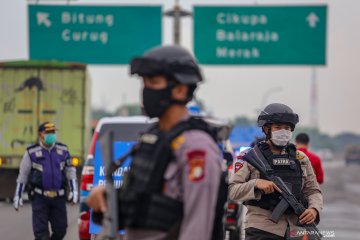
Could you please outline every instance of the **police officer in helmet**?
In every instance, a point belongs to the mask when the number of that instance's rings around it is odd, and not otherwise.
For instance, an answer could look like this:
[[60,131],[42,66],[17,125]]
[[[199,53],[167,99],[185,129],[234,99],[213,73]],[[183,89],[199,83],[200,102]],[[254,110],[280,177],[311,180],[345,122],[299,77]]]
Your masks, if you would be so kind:
[[[159,118],[158,123],[141,136],[140,141],[132,156],[132,165],[118,194],[119,222],[119,228],[126,228],[126,239],[146,240],[161,239],[203,240],[222,239],[222,227],[221,223],[224,199],[218,197],[220,187],[224,182],[222,178],[220,151],[213,133],[207,124],[199,118],[190,117],[186,105],[193,97],[197,84],[203,80],[202,75],[196,61],[188,51],[178,46],[163,46],[150,49],[141,57],[133,59],[131,63],[131,73],[142,77],[143,86],[142,93],[142,100],[145,113],[151,118]],[[96,212],[103,212],[108,210],[104,199],[103,188],[99,187],[93,190],[88,199],[88,204]]]
[[[39,142],[28,147],[24,155],[20,166],[18,179],[13,202],[15,210],[18,211],[22,203],[22,194],[27,183],[28,185],[28,194],[31,201],[32,209],[32,223],[35,240],[59,240],[63,239],[66,233],[67,225],[66,199],[75,203],[78,201],[78,195],[76,175],[76,170],[72,163],[70,154],[67,145],[57,142],[56,129],[54,124],[50,122],[44,122],[38,126]],[[48,225],[50,221],[52,231],[52,235],[50,236]]]
[[299,120],[298,115],[293,112],[291,108],[286,105],[278,103],[268,104],[258,117],[258,123],[266,137],[265,141],[257,143],[255,147],[258,147],[265,159],[263,164],[269,167],[273,171],[274,175],[280,177],[287,185],[291,190],[292,194],[307,208],[299,217],[295,215],[291,207],[286,210],[277,223],[270,220],[271,214],[275,207],[280,201],[279,188],[271,181],[265,180],[258,170],[245,161],[247,152],[243,152],[238,158],[234,164],[234,174],[231,175],[229,186],[229,195],[231,199],[244,201],[248,209],[246,216],[246,239],[250,240],[273,239],[282,239],[298,237],[298,223],[303,224],[319,223],[319,215],[323,206],[323,199],[313,170],[309,160],[303,152],[296,150],[296,148],[290,141],[292,136],[292,132]]

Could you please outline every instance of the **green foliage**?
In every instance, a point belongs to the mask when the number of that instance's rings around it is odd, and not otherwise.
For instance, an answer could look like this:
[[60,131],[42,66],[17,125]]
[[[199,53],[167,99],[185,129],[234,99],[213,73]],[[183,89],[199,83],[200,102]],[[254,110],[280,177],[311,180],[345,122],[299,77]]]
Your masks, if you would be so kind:
[[104,109],[96,108],[94,109],[92,109],[92,120],[99,120],[104,117],[109,117],[114,116],[114,113],[111,112]]
[[310,144],[313,149],[325,149],[323,148],[334,150],[336,149],[336,146],[332,137],[324,133],[321,133],[318,129],[314,128],[306,127],[296,127],[293,134],[294,138],[295,138],[297,134],[302,133],[307,133],[309,136],[310,140]]
[[138,104],[123,104],[125,105],[121,105],[116,111],[116,115],[119,116],[137,116],[142,115],[142,113],[141,106]]
[[245,116],[238,116],[233,120],[233,124],[236,125],[248,126],[252,126],[257,124],[255,120],[253,119],[251,119]]
[[[295,139],[296,135],[300,133],[306,133],[309,135],[311,148],[316,150],[321,149],[329,149],[333,151],[337,151],[344,152],[348,147],[360,145],[360,135],[353,133],[341,133],[333,137],[325,133],[321,132],[316,128],[307,127],[303,127],[297,126],[294,131],[293,138]],[[251,119],[245,116],[238,116],[234,118],[233,123],[235,125],[248,126],[252,126],[256,125],[256,120]]]
[[334,138],[334,142],[337,147],[342,149],[346,149],[353,146],[359,146],[360,144],[360,135],[352,133],[343,133],[336,135]]
[[124,104],[126,105],[122,105],[114,112],[104,109],[100,108],[96,108],[92,109],[92,120],[98,120],[104,117],[123,116],[135,116],[142,115],[142,113],[141,108],[139,104]]

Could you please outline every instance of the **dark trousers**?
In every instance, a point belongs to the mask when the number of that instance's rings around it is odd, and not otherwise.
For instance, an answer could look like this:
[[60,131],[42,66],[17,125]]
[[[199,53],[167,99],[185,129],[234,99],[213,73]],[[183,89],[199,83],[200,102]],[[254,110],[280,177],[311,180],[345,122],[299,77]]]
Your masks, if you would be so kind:
[[[67,224],[66,201],[65,197],[48,198],[41,195],[35,194],[32,203],[32,219],[33,229],[35,240],[62,240],[66,234]],[[51,238],[49,233],[48,222],[50,222],[51,226],[52,233]]]
[[245,229],[245,240],[282,240],[286,240],[286,238],[284,237],[279,236],[275,234],[270,233],[256,228],[251,228],[251,227]]

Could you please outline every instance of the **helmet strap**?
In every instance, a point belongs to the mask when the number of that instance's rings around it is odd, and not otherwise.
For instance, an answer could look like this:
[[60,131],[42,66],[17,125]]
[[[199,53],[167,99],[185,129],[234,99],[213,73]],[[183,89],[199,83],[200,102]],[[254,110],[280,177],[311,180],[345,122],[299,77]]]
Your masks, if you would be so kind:
[[[169,105],[170,104],[174,104],[185,105],[192,100],[194,95],[193,95],[195,90],[197,86],[196,84],[185,84],[188,88],[188,90],[187,95],[185,100],[180,100],[170,99]],[[181,84],[169,74],[166,75],[167,83],[167,88],[172,89],[177,86],[175,85]]]
[[[271,138],[271,126],[267,124],[268,125],[263,126],[262,129],[262,130],[266,137],[266,140],[270,140]],[[267,129],[269,130],[265,131],[265,127],[269,128]]]
[[185,105],[189,102],[186,100],[182,100],[170,99],[169,103],[170,105],[174,104],[179,105]]

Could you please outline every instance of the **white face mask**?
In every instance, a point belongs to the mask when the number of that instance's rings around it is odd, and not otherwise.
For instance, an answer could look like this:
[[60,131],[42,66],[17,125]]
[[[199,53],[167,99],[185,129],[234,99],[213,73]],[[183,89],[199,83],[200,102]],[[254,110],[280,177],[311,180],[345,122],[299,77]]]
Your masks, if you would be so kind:
[[292,137],[292,132],[289,130],[288,130],[283,129],[272,132],[271,142],[272,141],[274,145],[284,147],[282,146],[286,146],[291,139]]

